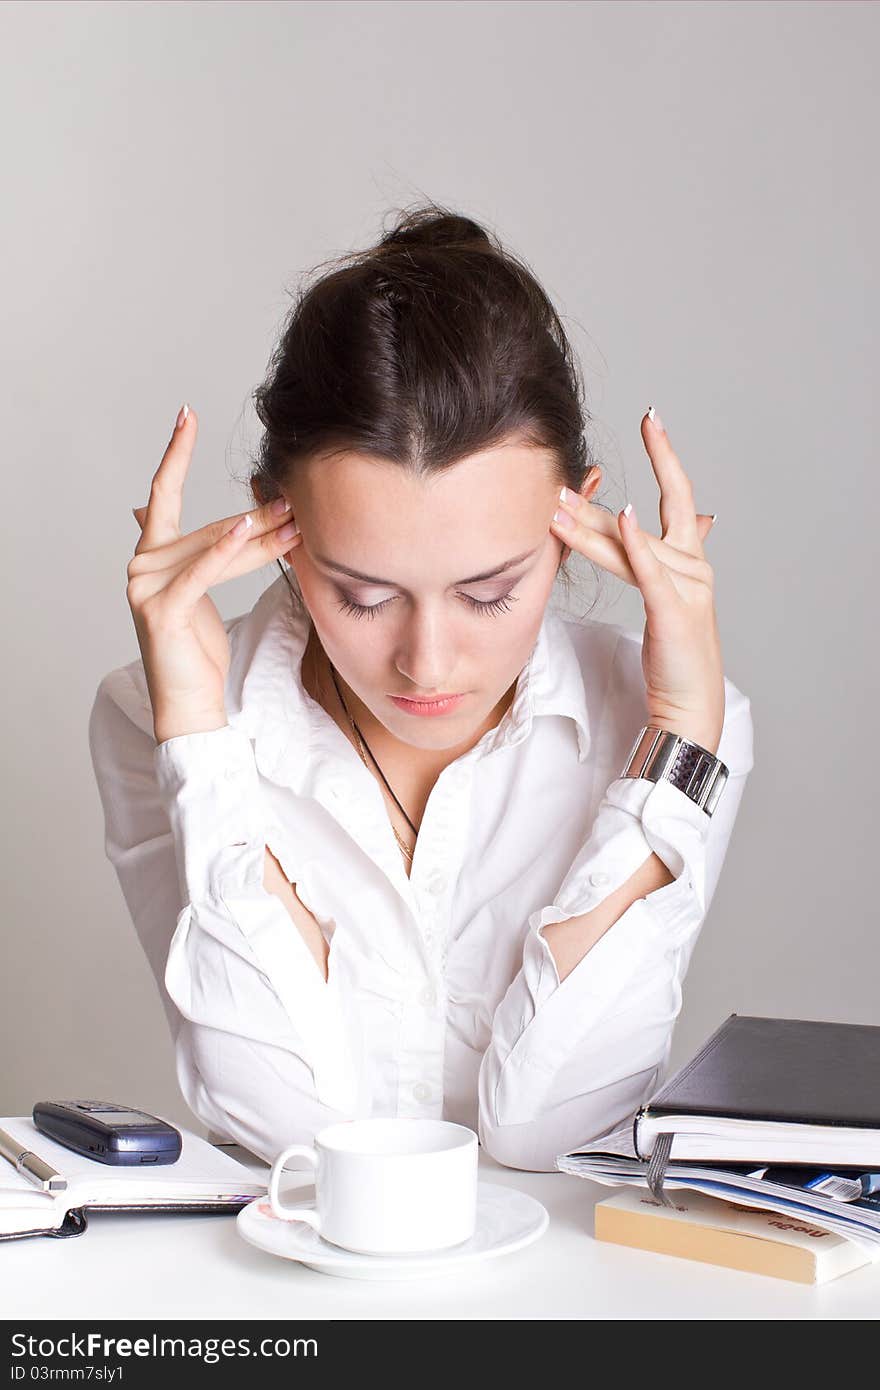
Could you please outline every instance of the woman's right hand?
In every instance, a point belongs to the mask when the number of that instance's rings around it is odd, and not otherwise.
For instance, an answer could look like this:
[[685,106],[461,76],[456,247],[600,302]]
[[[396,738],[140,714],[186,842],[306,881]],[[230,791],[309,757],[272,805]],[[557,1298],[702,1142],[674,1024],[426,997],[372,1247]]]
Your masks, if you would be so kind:
[[181,425],[176,427],[153,479],[147,508],[132,510],[143,531],[128,567],[127,595],[141,652],[151,703],[157,744],[181,734],[213,730],[226,726],[225,683],[231,659],[225,625],[207,591],[211,586],[252,571],[281,557],[302,542],[288,505],[282,510],[283,500],[209,524],[183,537],[180,531],[183,486],[197,437],[197,418],[191,409]]

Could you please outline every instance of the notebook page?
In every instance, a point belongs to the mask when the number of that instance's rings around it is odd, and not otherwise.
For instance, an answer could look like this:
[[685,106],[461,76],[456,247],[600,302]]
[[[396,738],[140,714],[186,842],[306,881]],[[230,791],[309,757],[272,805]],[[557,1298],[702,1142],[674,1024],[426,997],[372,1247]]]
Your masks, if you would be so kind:
[[[182,1201],[205,1201],[224,1197],[265,1195],[268,1183],[257,1180],[245,1166],[193,1133],[181,1128],[182,1153],[173,1165],[117,1167],[104,1164],[77,1154],[37,1131],[31,1116],[0,1118],[0,1125],[10,1136],[50,1164],[68,1180],[68,1190],[52,1195],[67,1207],[103,1203],[132,1203]],[[26,1195],[31,1206],[41,1201],[41,1192],[6,1161],[0,1157],[0,1205],[18,1205]],[[48,1205],[50,1198],[43,1196],[42,1200]]]

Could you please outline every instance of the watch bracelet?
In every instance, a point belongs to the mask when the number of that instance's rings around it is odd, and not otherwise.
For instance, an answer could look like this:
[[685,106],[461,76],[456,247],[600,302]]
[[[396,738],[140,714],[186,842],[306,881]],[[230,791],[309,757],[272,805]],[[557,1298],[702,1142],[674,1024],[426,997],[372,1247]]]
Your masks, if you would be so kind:
[[700,745],[682,736],[654,725],[643,726],[637,736],[620,777],[642,777],[655,782],[666,779],[681,790],[711,817],[717,805],[729,775],[729,769],[720,759]]

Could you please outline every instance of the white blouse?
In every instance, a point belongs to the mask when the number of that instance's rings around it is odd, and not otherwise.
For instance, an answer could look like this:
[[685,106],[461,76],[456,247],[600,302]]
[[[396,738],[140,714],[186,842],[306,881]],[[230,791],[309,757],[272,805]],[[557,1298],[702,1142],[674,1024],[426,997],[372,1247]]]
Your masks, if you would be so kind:
[[[496,728],[442,771],[429,796],[408,878],[378,782],[334,721],[303,689],[300,668],[309,629],[281,574],[247,613],[226,622],[232,657],[226,689],[227,727],[156,742],[142,660],[106,674],[98,688],[88,727],[92,760],[105,815],[105,846],[158,985],[174,1037],[178,1080],[189,1108],[213,1131],[270,1161],[290,1142],[308,1142],[329,1122],[371,1115],[441,1117],[470,1126],[490,1155],[509,1167],[555,1172],[555,1157],[590,1141],[630,1115],[664,1077],[689,960],[714,895],[753,756],[751,702],[725,677],[726,713],[718,754],[731,773],[712,817],[669,783],[619,777],[638,731],[648,721],[639,632],[548,610],[510,707]],[[633,903],[561,982],[541,928],[589,911],[626,881],[655,850],[675,880]],[[283,902],[262,885],[267,845],[330,945],[327,981]]]

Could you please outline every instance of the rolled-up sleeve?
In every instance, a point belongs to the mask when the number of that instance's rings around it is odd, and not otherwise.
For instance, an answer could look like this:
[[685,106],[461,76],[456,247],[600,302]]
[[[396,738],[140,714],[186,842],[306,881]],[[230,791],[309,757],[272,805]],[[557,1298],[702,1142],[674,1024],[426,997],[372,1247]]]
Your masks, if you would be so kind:
[[128,718],[115,697],[122,673],[114,673],[99,686],[90,721],[90,747],[105,814],[105,846],[162,994],[174,1038],[178,1080],[188,1105],[205,1124],[269,1161],[289,1142],[309,1142],[320,1127],[358,1114],[364,1080],[348,1045],[340,999],[324,977],[283,902],[263,886],[265,850],[272,828],[264,810],[252,744],[244,731],[232,727],[177,737],[160,744]]
[[[479,1077],[480,1142],[498,1161],[512,1167],[556,1172],[555,1157],[590,1142],[633,1112],[655,1088],[670,1054],[674,1025],[682,1005],[682,983],[717,886],[753,757],[753,729],[749,699],[726,679],[725,722],[717,753],[731,773],[712,817],[670,782],[618,777],[608,785],[589,833],[551,903],[528,917],[521,968],[494,1013],[490,1044],[482,1059]],[[560,982],[552,952],[542,933],[545,926],[590,912],[635,873],[653,851],[666,864],[674,880],[633,903]]]

